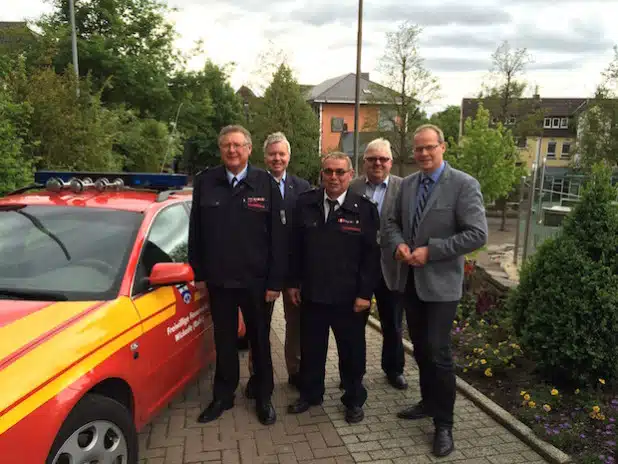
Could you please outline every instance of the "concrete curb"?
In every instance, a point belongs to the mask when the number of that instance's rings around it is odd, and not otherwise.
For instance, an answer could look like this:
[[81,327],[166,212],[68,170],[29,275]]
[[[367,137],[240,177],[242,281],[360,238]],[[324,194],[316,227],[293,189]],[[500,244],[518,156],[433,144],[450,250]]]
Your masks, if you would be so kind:
[[[508,412],[462,379],[457,376],[456,381],[457,389],[465,396],[477,406],[510,431],[543,457],[553,464],[565,464],[574,462],[571,457],[552,445],[538,438],[535,433],[531,429]],[[373,316],[369,316],[369,325],[378,332],[382,333],[379,320]],[[413,353],[413,347],[410,341],[404,338],[403,341],[405,351],[412,356]]]

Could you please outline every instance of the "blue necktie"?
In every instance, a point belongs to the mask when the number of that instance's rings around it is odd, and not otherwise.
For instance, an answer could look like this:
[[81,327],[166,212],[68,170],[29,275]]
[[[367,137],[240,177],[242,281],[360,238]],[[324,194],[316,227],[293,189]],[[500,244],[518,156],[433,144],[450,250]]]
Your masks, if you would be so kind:
[[421,190],[419,199],[417,204],[412,226],[412,241],[415,240],[418,227],[421,217],[428,200],[429,194],[429,186],[434,181],[429,177],[424,177],[421,182]]

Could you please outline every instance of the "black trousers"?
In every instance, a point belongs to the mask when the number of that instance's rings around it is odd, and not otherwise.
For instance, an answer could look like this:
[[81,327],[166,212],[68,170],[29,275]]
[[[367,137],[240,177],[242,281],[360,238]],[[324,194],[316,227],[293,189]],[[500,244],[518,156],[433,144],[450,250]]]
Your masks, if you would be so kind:
[[362,383],[366,367],[366,346],[365,333],[369,310],[357,313],[353,311],[353,303],[342,305],[329,305],[303,301],[301,309],[301,365],[300,369],[301,381],[301,397],[313,404],[321,403],[325,390],[325,370],[327,357],[330,328],[332,328],[336,340],[339,357],[340,376],[343,383],[345,392],[341,398],[342,403],[347,407],[363,406],[367,398],[367,391]]
[[374,293],[376,299],[378,312],[383,335],[383,340],[381,360],[381,367],[387,376],[392,376],[403,374],[405,362],[405,358],[404,349],[402,341],[402,331],[403,309],[400,296],[397,292],[389,290],[383,277],[382,277],[377,288]]
[[274,387],[272,362],[269,337],[270,327],[270,306],[264,299],[266,290],[261,289],[209,287],[211,310],[214,326],[214,334],[216,349],[216,368],[214,382],[214,399],[226,402],[233,400],[235,391],[239,382],[239,361],[237,343],[238,335],[238,307],[241,308],[252,353],[254,368],[254,377],[256,397],[257,401],[265,401],[271,398]]
[[414,356],[419,369],[420,386],[423,403],[433,417],[436,426],[453,427],[453,414],[456,392],[456,384],[451,347],[451,333],[453,321],[455,317],[458,301],[446,302],[431,302],[423,301],[418,297],[414,284],[413,270],[410,269],[403,300],[405,308],[410,337],[414,346]]

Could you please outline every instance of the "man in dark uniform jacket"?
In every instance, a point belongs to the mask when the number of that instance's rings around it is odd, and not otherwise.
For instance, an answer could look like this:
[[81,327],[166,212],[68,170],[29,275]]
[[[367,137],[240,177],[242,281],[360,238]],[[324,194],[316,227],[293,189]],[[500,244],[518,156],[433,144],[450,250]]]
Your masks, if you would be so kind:
[[[288,173],[287,168],[289,164],[291,153],[290,143],[282,132],[275,132],[267,137],[264,143],[264,160],[268,170],[277,183],[283,199],[284,221],[290,216],[299,194],[312,188],[308,181]],[[286,365],[288,373],[288,384],[298,388],[299,382],[300,358],[300,308],[292,303],[287,292],[283,292],[283,303],[286,325],[284,349]],[[252,375],[246,387],[245,395],[252,400],[255,396],[252,355],[250,350],[249,355],[249,368]],[[270,304],[269,318],[269,327],[274,307],[274,302]]]
[[273,389],[273,373],[269,337],[268,305],[277,299],[283,287],[287,264],[287,240],[285,227],[282,221],[282,200],[276,184],[270,174],[247,163],[252,148],[250,133],[241,126],[227,126],[220,131],[219,143],[223,165],[204,171],[195,178],[189,237],[189,260],[195,272],[195,279],[201,292],[208,294],[213,321],[216,352],[216,369],[212,403],[199,415],[198,422],[209,422],[219,417],[224,411],[233,407],[234,395],[239,379],[239,362],[237,349],[238,307],[242,310],[255,365],[256,411],[261,424],[273,424],[277,418],[271,400]]
[[322,177],[324,188],[312,190],[300,195],[292,217],[293,223],[290,266],[290,295],[293,302],[301,304],[301,379],[300,398],[287,408],[290,413],[302,413],[312,405],[321,404],[325,389],[325,366],[328,348],[329,329],[333,328],[340,359],[340,374],[345,392],[341,399],[346,408],[345,419],[352,424],[364,418],[363,406],[368,394],[362,382],[365,373],[366,355],[365,329],[372,295],[380,276],[380,249],[377,241],[380,222],[376,205],[367,197],[347,190],[354,173],[349,156],[342,153],[331,153],[322,159]]

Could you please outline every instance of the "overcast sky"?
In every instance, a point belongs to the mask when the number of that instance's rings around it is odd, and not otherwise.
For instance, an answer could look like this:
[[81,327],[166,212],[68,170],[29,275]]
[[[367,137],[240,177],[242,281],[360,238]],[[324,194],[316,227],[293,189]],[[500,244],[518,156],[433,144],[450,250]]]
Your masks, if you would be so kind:
[[[362,71],[370,73],[371,80],[381,82],[376,67],[386,42],[385,33],[396,29],[398,22],[408,20],[423,27],[421,50],[427,66],[441,82],[441,98],[433,103],[431,110],[438,110],[449,104],[460,104],[462,98],[475,96],[490,68],[490,56],[503,39],[517,47],[527,47],[535,62],[528,67],[527,78],[532,85],[538,85],[542,97],[586,97],[592,94],[603,70],[613,57],[612,46],[618,43],[618,29],[614,26],[618,13],[618,0],[448,0],[402,1],[388,0],[364,0]],[[233,2],[220,0],[167,0],[180,10],[171,16],[179,35],[178,48],[189,50],[197,39],[203,39],[207,57],[220,65],[232,61],[237,64],[231,78],[233,87],[254,83],[257,58],[271,44],[287,53],[300,84],[317,84],[329,78],[356,71],[357,0],[330,2],[323,0],[237,0]],[[18,20],[36,17],[50,9],[49,4],[42,0],[19,0],[0,10],[0,20]],[[206,58],[202,57],[191,62],[192,67],[200,67]]]

